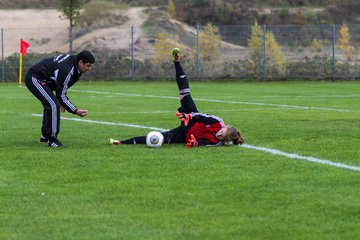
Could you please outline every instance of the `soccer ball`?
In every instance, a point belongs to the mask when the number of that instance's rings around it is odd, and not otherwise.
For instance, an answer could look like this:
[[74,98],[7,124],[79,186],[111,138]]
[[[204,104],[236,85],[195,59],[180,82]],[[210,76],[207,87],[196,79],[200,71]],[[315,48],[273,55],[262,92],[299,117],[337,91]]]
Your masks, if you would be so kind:
[[162,146],[164,139],[163,135],[160,132],[156,131],[152,131],[148,133],[146,137],[146,143],[148,147],[158,147]]

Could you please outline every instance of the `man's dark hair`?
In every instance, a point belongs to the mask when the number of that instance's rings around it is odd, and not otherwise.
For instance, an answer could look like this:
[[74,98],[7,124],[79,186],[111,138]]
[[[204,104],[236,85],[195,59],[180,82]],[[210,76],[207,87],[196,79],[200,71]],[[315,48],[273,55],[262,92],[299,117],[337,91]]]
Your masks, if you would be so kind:
[[95,61],[95,56],[94,58],[93,54],[86,50],[85,50],[81,51],[81,52],[77,54],[77,61],[78,63],[81,59],[85,65],[86,62],[87,63],[91,63],[92,65]]

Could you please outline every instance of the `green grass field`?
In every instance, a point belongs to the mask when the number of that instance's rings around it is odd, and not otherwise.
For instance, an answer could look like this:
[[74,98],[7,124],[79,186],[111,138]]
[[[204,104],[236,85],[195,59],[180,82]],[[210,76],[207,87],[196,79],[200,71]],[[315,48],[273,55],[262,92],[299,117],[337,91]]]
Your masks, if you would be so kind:
[[227,123],[238,127],[245,136],[246,146],[227,146],[220,148],[206,148],[186,149],[184,145],[166,145],[155,150],[142,145],[113,146],[108,144],[109,138],[123,139],[139,135],[145,135],[153,127],[168,129],[178,126],[179,122],[174,113],[179,106],[176,83],[167,82],[80,82],[68,91],[68,96],[75,105],[89,110],[89,115],[84,119],[68,113],[62,114],[60,139],[67,147],[55,150],[37,142],[40,134],[42,106],[25,87],[20,88],[14,83],[0,83],[0,125],[1,129],[0,146],[0,239],[185,239],[275,239],[360,239],[360,82],[225,83],[203,82],[191,82],[191,90],[200,111],[220,116]]

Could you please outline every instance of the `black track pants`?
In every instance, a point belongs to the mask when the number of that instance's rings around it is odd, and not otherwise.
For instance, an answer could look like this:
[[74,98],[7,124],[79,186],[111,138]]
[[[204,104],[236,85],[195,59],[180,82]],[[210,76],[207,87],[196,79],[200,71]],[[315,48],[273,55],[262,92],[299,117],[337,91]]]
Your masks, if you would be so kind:
[[40,100],[44,108],[43,113],[43,119],[41,131],[43,136],[47,138],[51,137],[55,137],[58,135],[60,127],[60,104],[58,100],[48,85],[37,76],[28,71],[25,77],[25,84],[30,91],[36,98]]

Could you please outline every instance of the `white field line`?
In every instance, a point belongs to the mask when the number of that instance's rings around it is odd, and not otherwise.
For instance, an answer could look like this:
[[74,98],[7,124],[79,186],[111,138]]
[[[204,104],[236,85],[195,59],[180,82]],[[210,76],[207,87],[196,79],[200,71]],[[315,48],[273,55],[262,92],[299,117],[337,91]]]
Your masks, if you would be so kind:
[[[254,102],[232,101],[222,100],[210,99],[192,98],[196,101],[214,102],[219,103],[240,104],[247,105],[268,106],[278,107],[283,108],[306,109],[307,110],[311,109],[318,110],[330,111],[343,112],[358,112],[356,111],[348,110],[332,108],[317,107],[307,106],[288,105],[286,104],[274,104],[268,103]],[[92,91],[89,90],[70,90],[74,92],[92,93],[99,94],[118,95],[132,97],[158,98],[167,99],[178,99],[178,97],[168,96],[147,95],[139,94],[134,94],[115,92]]]
[[312,157],[302,156],[297,154],[289,153],[284,152],[279,150],[269,148],[254,146],[246,144],[243,144],[242,147],[250,149],[254,149],[256,150],[270,153],[274,155],[278,155],[290,158],[292,159],[301,160],[317,163],[332,166],[334,167],[348,169],[356,171],[360,171],[360,167],[356,166],[353,166],[341,163],[334,162],[327,160],[320,159]]
[[[257,109],[251,108],[239,108],[235,109],[212,109],[202,110],[202,113],[208,113],[208,114],[212,112],[229,112],[248,111],[256,111],[271,110],[280,109],[278,108],[255,108]],[[143,111],[133,112],[101,112],[97,111],[96,114],[99,115],[103,115],[116,114],[120,115],[137,114],[159,114],[168,113],[172,114],[172,112],[175,116],[175,111],[147,111],[141,112]]]
[[[279,150],[268,148],[255,146],[247,144],[239,145],[239,146],[244,148],[256,150],[286,157],[291,159],[300,160],[317,163],[334,167],[339,168],[347,169],[355,171],[360,171],[360,166],[353,166],[341,163],[333,162],[329,160],[325,160],[312,157],[302,156],[297,154],[289,153],[284,152]],[[73,118],[61,117],[61,119],[66,120],[81,122],[85,122],[89,123],[109,125],[118,126],[130,127],[161,131],[167,131],[168,129],[139,125],[124,123],[109,122],[101,121],[90,120],[77,118]],[[42,117],[42,114],[30,114],[33,116]]]
[[[166,129],[154,127],[149,127],[140,125],[124,123],[118,123],[112,122],[98,121],[90,120],[86,119],[74,118],[61,117],[61,119],[73,121],[82,122],[92,123],[99,124],[107,125],[120,126],[131,127],[136,128],[149,129],[159,131],[166,131]],[[30,114],[33,116],[39,117],[43,117],[43,115],[39,114]]]
[[[331,95],[331,97],[330,97],[327,95],[315,95],[317,96],[311,95],[304,95],[286,96],[282,96],[268,95],[264,95],[266,96],[261,96],[260,98],[275,98],[280,99],[278,98],[285,99],[289,99],[287,98],[294,99],[298,98],[317,99],[321,99],[338,98],[346,99],[353,98],[359,98],[359,96],[357,95]],[[253,97],[259,98],[259,97],[260,96],[250,96]]]

